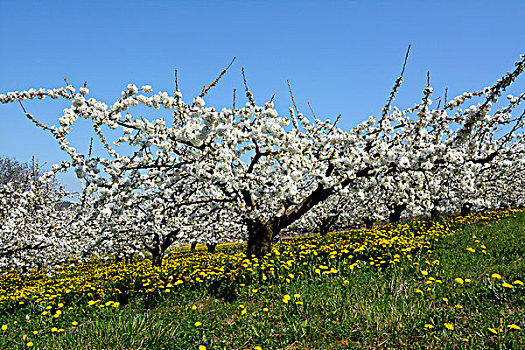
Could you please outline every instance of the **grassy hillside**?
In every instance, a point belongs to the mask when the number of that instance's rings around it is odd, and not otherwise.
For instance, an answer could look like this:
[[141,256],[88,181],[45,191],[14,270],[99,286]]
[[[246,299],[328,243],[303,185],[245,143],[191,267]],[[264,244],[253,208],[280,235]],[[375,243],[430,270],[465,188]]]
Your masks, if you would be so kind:
[[152,268],[148,260],[136,260],[131,264],[97,261],[74,268],[65,268],[56,275],[35,274],[26,279],[12,273],[0,277],[0,336],[0,348],[13,349],[30,347],[44,349],[354,349],[421,348],[425,349],[462,348],[525,348],[525,285],[525,210],[510,210],[431,222],[419,220],[399,225],[332,233],[324,237],[314,236],[283,240],[263,259],[245,259],[242,246],[222,245],[214,256],[205,252],[174,252],[160,270]]

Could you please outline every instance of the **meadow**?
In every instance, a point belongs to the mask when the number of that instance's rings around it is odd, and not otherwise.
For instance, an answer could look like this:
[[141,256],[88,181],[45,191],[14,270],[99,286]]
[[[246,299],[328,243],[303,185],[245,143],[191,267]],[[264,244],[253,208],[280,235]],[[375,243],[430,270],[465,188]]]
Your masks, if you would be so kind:
[[59,267],[55,273],[45,271],[24,276],[14,271],[0,275],[0,349],[7,349],[269,349],[512,349],[525,348],[525,260],[525,209],[511,209],[487,213],[477,213],[464,217],[420,218],[395,225],[391,224],[362,229],[283,239],[273,245],[271,252],[260,259],[245,256],[243,244],[220,244],[214,254],[208,253],[203,246],[191,253],[188,247],[173,250],[161,267],[152,267],[151,260],[136,258],[131,262],[94,259],[88,264]]

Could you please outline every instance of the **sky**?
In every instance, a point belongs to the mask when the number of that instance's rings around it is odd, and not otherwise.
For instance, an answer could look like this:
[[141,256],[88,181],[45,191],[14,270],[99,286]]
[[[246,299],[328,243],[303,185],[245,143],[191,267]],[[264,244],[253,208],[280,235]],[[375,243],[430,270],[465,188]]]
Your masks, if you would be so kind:
[[[348,130],[372,115],[379,115],[400,72],[407,47],[412,45],[402,85],[394,105],[404,109],[420,102],[429,71],[435,99],[443,95],[447,87],[449,98],[491,85],[507,72],[513,70],[514,64],[525,51],[525,31],[523,27],[524,0],[475,1],[410,1],[406,0],[386,1],[363,0],[359,1],[284,1],[133,1],[21,1],[0,0],[0,93],[41,87],[56,88],[64,86],[64,79],[79,88],[86,82],[91,96],[112,105],[129,83],[152,85],[153,90],[174,91],[174,68],[178,73],[178,82],[185,101],[189,102],[201,92],[203,85],[209,85],[235,56],[236,61],[218,85],[207,94],[206,103],[219,109],[232,106],[233,89],[237,90],[237,106],[245,101],[241,70],[244,66],[248,85],[258,103],[262,105],[275,93],[275,105],[280,114],[287,114],[291,101],[287,84],[289,79],[300,112],[310,116],[309,102],[318,118],[334,120],[341,113],[340,127]],[[21,162],[29,162],[33,156],[48,167],[68,158],[50,134],[38,128],[26,119],[18,104],[0,105],[0,156],[13,157]],[[44,124],[55,125],[69,102],[46,100],[24,102],[25,109]],[[71,145],[87,154],[92,133],[90,126],[79,123],[71,135]],[[59,179],[72,192],[81,188],[73,174],[64,174]],[[525,91],[523,76],[508,92],[516,94]],[[102,148],[95,140],[94,155],[105,156]],[[155,110],[143,115],[150,119],[161,116],[161,112]]]

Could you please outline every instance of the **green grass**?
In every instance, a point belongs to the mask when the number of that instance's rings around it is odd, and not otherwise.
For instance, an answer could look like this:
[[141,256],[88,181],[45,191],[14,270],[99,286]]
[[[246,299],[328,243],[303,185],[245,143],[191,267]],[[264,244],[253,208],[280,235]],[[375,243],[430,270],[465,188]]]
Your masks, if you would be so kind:
[[[525,287],[513,282],[517,280],[525,281],[525,212],[512,214],[494,223],[471,225],[427,245],[425,249],[410,252],[393,268],[379,262],[389,255],[388,247],[368,254],[374,265],[367,263],[360,268],[350,269],[351,261],[318,256],[305,256],[288,269],[276,264],[276,280],[248,279],[244,286],[241,279],[229,289],[183,289],[151,304],[140,298],[120,308],[77,308],[63,314],[61,324],[79,323],[77,327],[64,327],[64,332],[42,332],[22,341],[23,329],[47,329],[53,321],[36,314],[26,315],[16,312],[1,319],[10,328],[0,332],[0,349],[24,348],[30,339],[38,349],[199,349],[200,345],[212,349],[254,349],[258,346],[265,349],[525,349],[525,331],[508,328],[513,324],[525,329]],[[339,271],[326,275],[315,272],[322,262]],[[287,304],[282,300],[285,295],[291,296]],[[445,323],[454,326],[453,330],[446,328]],[[502,279],[490,276],[500,274]],[[460,277],[464,283],[455,282]],[[506,281],[512,288],[504,287]]]

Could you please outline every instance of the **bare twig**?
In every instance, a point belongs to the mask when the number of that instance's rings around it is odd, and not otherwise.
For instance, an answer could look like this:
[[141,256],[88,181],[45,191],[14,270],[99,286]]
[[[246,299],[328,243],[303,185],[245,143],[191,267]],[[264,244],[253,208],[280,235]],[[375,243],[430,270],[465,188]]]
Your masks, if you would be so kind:
[[293,94],[289,80],[287,80],[287,85],[288,83],[289,90],[293,104],[297,114],[298,113],[299,113],[297,106],[295,102]]
[[91,159],[92,152],[93,142],[93,137],[91,137],[89,149],[88,155],[88,159]]
[[311,106],[309,100],[307,103],[311,111],[314,118],[317,118],[312,107]]
[[401,73],[399,77],[397,78],[394,86],[390,94],[389,99],[387,103],[384,107],[382,111],[382,119],[385,118],[388,113],[390,109],[391,104],[394,99],[397,92],[403,80],[403,76],[405,69],[411,46],[409,43],[408,48],[405,57]]
[[175,83],[175,88],[176,90],[174,91],[178,92],[179,91],[178,82],[178,72],[177,68],[174,69]]
[[246,95],[252,105],[255,105],[255,100],[253,99],[253,95],[249,90],[247,84],[245,75],[244,71],[244,67],[242,67],[242,72],[243,80],[245,87]]
[[236,106],[236,90],[234,87],[233,92],[233,110],[235,110]]
[[228,66],[224,69],[223,69],[219,75],[207,88],[205,87],[199,97],[204,97],[208,92],[208,91],[216,85],[227,71],[231,66],[235,60],[236,58],[237,57],[233,57],[233,58]]
[[20,100],[18,100],[19,103],[23,111],[27,118],[31,121],[37,126],[43,129],[44,130],[49,131],[55,135],[55,136],[59,136],[58,133],[49,127],[48,127],[37,120],[30,114],[28,113]]

